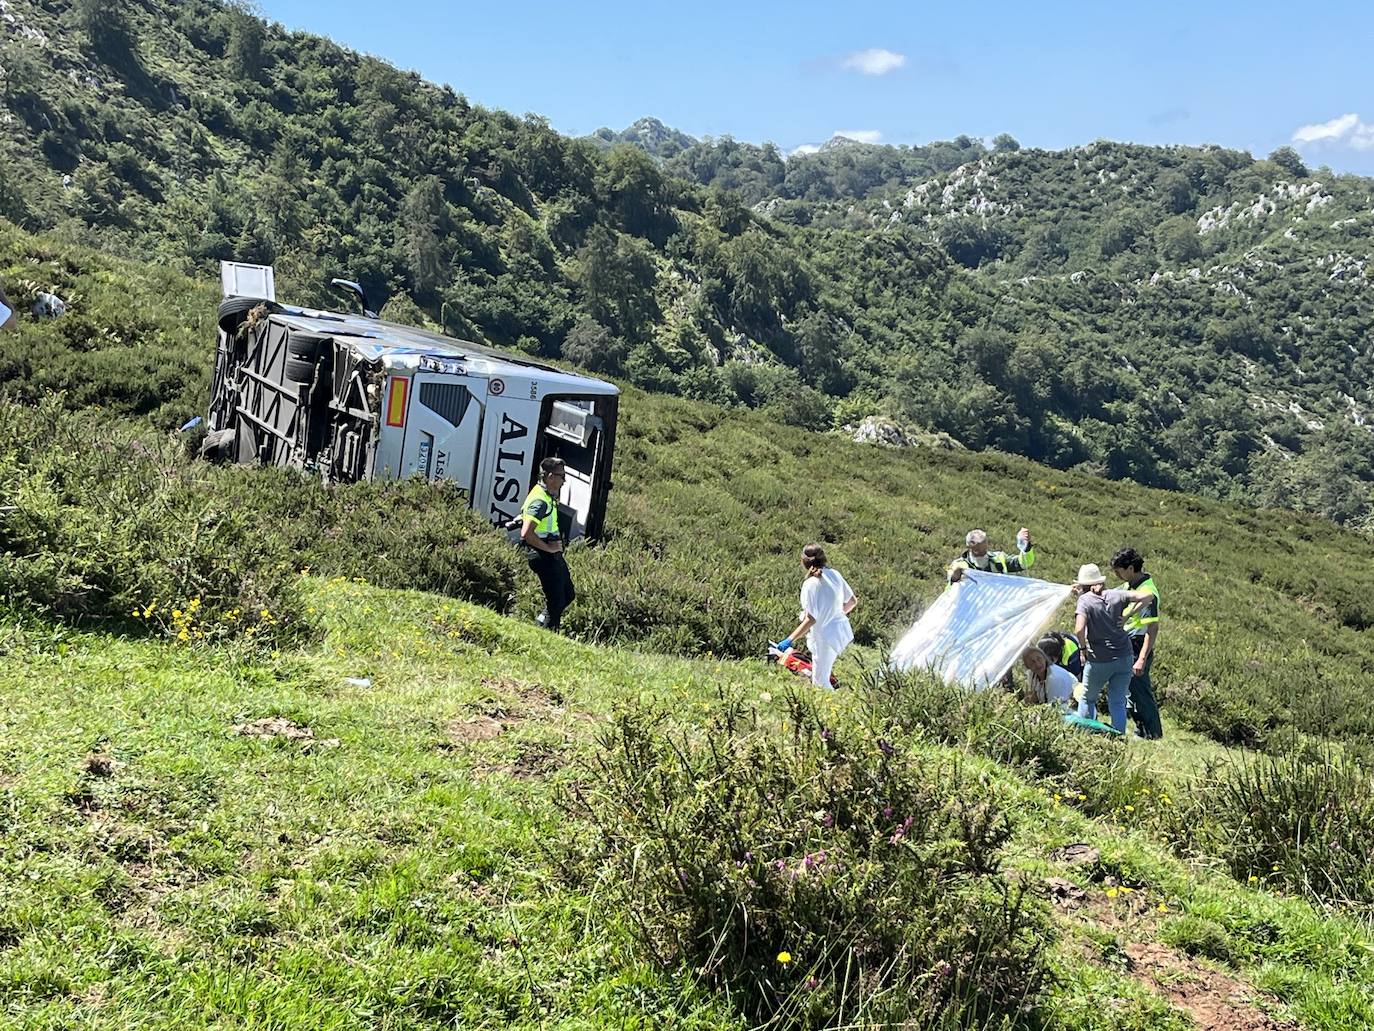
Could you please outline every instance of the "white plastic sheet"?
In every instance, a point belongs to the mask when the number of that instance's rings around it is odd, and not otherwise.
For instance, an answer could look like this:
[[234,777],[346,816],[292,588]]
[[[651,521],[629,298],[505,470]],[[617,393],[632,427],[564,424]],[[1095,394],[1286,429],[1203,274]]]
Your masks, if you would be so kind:
[[945,590],[898,642],[891,653],[891,665],[900,670],[927,669],[943,677],[944,681],[981,689],[999,681],[1019,658],[1024,648],[1045,628],[1071,589],[1067,586],[1024,577],[966,571],[960,582]]

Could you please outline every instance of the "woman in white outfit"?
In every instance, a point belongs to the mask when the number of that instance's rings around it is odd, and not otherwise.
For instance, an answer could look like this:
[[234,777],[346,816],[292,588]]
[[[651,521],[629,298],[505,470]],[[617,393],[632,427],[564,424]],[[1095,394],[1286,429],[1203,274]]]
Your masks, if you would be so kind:
[[832,669],[840,654],[853,641],[853,632],[847,616],[857,604],[857,598],[841,574],[828,566],[824,549],[818,544],[809,544],[802,550],[801,565],[807,573],[800,592],[801,621],[793,633],[778,644],[779,650],[786,654],[803,634],[808,634],[807,642],[811,653],[813,685],[829,688]]

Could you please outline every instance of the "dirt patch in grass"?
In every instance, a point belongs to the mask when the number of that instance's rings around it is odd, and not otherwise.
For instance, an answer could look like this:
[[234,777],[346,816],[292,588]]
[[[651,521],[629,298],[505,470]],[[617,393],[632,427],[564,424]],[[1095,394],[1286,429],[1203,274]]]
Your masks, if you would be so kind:
[[446,728],[447,740],[440,744],[441,749],[449,750],[478,742],[491,740],[498,736],[506,727],[506,722],[489,715],[477,715],[451,721]]
[[538,779],[548,776],[565,766],[567,761],[563,751],[551,745],[535,742],[530,742],[522,745],[514,761],[505,768],[509,775],[518,779]]
[[296,723],[286,717],[274,716],[261,718],[236,724],[233,729],[235,734],[262,739],[282,739],[298,741],[303,749],[338,747],[340,743],[338,738],[317,739],[313,729]]
[[536,718],[564,708],[565,696],[556,688],[537,683],[531,683],[510,677],[484,678],[481,685],[494,696],[478,704],[503,707],[512,715],[528,718]]
[[445,739],[438,747],[443,750],[455,750],[472,744],[491,740],[523,722],[545,720],[563,714],[563,695],[556,689],[507,677],[483,679],[482,686],[490,692],[489,696],[469,704],[466,708],[473,714],[452,720],[445,726]]
[[1260,994],[1250,986],[1226,974],[1212,969],[1157,943],[1131,942],[1124,947],[1131,974],[1157,991],[1194,1020],[1200,1028],[1210,1031],[1295,1031],[1297,1024],[1268,1015],[1254,1003]]
[[83,763],[83,772],[93,777],[106,778],[111,777],[122,764],[116,761],[111,755],[101,752],[93,752],[86,757]]

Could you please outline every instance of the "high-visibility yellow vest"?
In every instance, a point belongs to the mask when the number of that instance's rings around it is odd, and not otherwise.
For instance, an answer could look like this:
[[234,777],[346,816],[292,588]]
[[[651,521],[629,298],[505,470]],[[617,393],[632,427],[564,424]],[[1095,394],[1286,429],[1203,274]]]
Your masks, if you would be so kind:
[[1080,646],[1074,638],[1067,634],[1064,635],[1061,655],[1059,665],[1067,667],[1075,654],[1080,650]]
[[[1036,560],[1033,546],[1013,557],[1002,551],[989,551],[987,555],[990,563],[987,571],[1007,574],[1028,571]],[[957,567],[978,571],[978,567],[974,562],[970,552],[965,552],[950,563],[947,569],[947,577]]]
[[1155,616],[1142,616],[1148,603],[1133,603],[1127,606],[1124,612],[1123,627],[1128,634],[1137,635],[1144,633],[1149,625],[1160,621],[1160,594],[1152,578],[1148,576],[1133,588],[1128,584],[1123,584],[1122,589],[1141,591],[1148,591],[1155,596]]
[[[559,536],[557,503],[541,482],[535,485],[528,494],[521,511],[522,518],[534,520],[536,535],[542,539],[548,540]],[[542,518],[536,517],[532,510],[536,502],[543,501],[547,506],[547,514]]]

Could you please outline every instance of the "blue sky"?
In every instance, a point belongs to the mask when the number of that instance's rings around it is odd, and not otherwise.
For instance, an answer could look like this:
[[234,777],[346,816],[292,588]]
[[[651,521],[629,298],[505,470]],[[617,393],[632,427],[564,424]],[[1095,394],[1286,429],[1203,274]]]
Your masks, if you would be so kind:
[[690,4],[505,2],[455,3],[424,0],[258,0],[262,14],[291,28],[319,33],[451,86],[484,106],[545,115],[558,130],[577,135],[652,115],[695,136],[726,135],[752,142],[773,141],[786,151],[823,142],[836,132],[892,143],[923,143],[964,133],[982,137],[1008,131],[1025,145],[1058,148],[1104,138],[1149,143],[1217,143],[1263,155],[1281,144],[1296,144],[1311,165],[1374,175],[1374,77],[1367,72],[1374,33],[1374,3],[1166,2],[1131,5],[1070,3],[953,5],[920,3],[700,2]]

